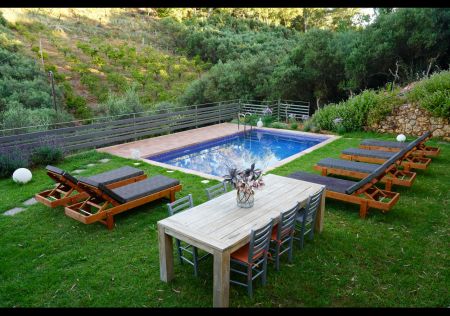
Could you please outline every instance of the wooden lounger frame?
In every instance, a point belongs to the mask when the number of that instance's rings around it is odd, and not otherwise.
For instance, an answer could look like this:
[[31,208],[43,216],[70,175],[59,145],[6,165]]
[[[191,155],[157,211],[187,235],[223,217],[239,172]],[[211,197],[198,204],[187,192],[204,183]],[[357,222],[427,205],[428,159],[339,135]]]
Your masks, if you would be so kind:
[[[375,182],[371,182],[365,185],[360,189],[351,194],[342,193],[328,190],[326,190],[326,197],[337,200],[351,203],[360,205],[359,215],[361,218],[365,218],[368,212],[368,208],[373,208],[381,210],[384,213],[390,210],[397,202],[399,200],[400,194],[396,192],[382,190],[374,186]],[[389,202],[383,202],[382,199],[386,198],[390,199]]]
[[[35,199],[39,202],[49,207],[54,208],[60,206],[70,205],[88,198],[89,194],[81,189],[78,184],[59,174],[48,170],[47,175],[54,180],[57,184],[54,189],[46,190],[35,195]],[[139,181],[147,178],[148,177],[144,174],[116,182],[107,185],[108,189],[113,189],[119,187]]]
[[[369,208],[372,208],[380,210],[384,213],[388,211],[399,201],[400,193],[379,189],[375,185],[384,174],[374,178],[362,186],[358,189],[351,193],[343,193],[331,190],[326,186],[325,198],[328,198],[345,202],[356,204],[360,206],[359,213],[360,218],[365,218],[368,212]],[[288,176],[295,179],[295,173]],[[383,199],[389,199],[389,201],[383,201]],[[302,180],[306,182],[310,180]],[[315,182],[312,179],[311,182]]]
[[[431,162],[431,158],[429,158],[418,156],[414,156],[412,153],[407,156],[403,157],[403,159],[400,164],[406,172],[412,169],[422,169],[422,170],[426,169]],[[356,161],[369,163],[382,164],[388,160],[386,159],[378,158],[374,157],[370,157],[353,154],[352,155],[348,154],[341,153],[340,158],[353,161]]]
[[[397,185],[401,186],[410,187],[414,182],[416,177],[416,173],[408,171],[399,170],[395,164],[388,167],[379,182],[385,183],[385,191],[392,191],[392,185]],[[346,176],[359,179],[362,179],[370,175],[367,173],[337,168],[327,167],[316,165],[315,164],[314,169],[320,171],[322,176],[326,176],[329,174],[339,175]]]
[[84,183],[80,183],[81,188],[89,193],[90,197],[87,200],[65,207],[65,214],[68,216],[85,224],[90,224],[98,221],[106,226],[110,231],[114,226],[114,215],[118,214],[123,212],[140,206],[155,200],[166,197],[170,199],[171,203],[175,201],[175,192],[182,190],[182,185],[179,184],[163,190],[141,198],[128,202],[122,204],[101,191],[99,188]]
[[[414,150],[412,151],[412,155],[418,156],[421,157],[426,156],[437,157],[440,153],[441,149],[437,147],[425,146],[425,142],[431,138],[432,134],[431,134],[427,137],[417,145],[416,145]],[[389,147],[370,145],[364,145],[360,144],[358,148],[373,150],[377,150],[393,152],[397,152],[403,149],[401,148],[393,147]]]

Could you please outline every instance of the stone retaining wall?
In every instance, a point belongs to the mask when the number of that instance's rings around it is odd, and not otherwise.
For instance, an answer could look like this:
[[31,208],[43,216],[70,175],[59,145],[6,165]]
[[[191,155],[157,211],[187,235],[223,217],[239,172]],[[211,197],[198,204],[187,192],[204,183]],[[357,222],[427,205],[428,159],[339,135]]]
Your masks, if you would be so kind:
[[420,108],[413,104],[405,104],[395,108],[390,115],[386,116],[383,120],[376,124],[369,126],[368,129],[374,131],[382,133],[392,133],[418,136],[429,130],[436,129],[432,135],[441,137],[450,142],[450,127],[448,119],[434,117],[430,115],[430,113],[424,109]]

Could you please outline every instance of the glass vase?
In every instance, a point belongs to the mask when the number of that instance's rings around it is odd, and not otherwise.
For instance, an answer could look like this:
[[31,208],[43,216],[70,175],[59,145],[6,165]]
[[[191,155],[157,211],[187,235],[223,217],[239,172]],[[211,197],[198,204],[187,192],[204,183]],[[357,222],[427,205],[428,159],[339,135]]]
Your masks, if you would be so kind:
[[254,203],[254,194],[251,193],[249,194],[243,191],[237,191],[237,195],[236,198],[237,202],[237,206],[243,208],[249,208],[253,207]]

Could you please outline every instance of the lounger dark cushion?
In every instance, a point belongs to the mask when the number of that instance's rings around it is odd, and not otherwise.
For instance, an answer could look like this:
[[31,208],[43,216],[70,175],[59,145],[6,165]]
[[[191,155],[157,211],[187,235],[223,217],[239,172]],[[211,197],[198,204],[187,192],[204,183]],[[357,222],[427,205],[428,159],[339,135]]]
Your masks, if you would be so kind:
[[341,179],[325,176],[304,172],[295,172],[287,176],[288,177],[309,182],[325,185],[327,190],[346,194],[346,189],[357,183],[357,182]]
[[365,157],[369,157],[383,159],[388,159],[395,155],[395,152],[382,151],[378,150],[370,150],[358,148],[349,148],[347,149],[342,151],[343,154],[349,155],[353,155]]
[[385,172],[385,170],[399,159],[405,155],[408,150],[409,149],[405,148],[394,154],[391,158],[386,161],[366,177],[347,189],[346,192],[347,194],[351,194],[365,185]]
[[142,181],[140,181],[111,190],[108,189],[102,185],[101,186],[102,190],[120,203],[124,203],[132,201],[152,194],[169,188],[177,185],[180,183],[179,180],[159,175],[147,179]]
[[46,170],[47,170],[60,175],[63,175],[65,171],[56,167],[49,165],[46,166]]
[[105,172],[91,176],[88,178],[100,184],[106,185],[131,178],[139,176],[145,174],[142,170],[128,166],[125,166],[120,168]]
[[84,177],[79,177],[79,182],[87,184],[97,188],[100,188],[100,184],[99,183],[95,181],[90,178]]
[[70,174],[68,172],[56,167],[49,165],[47,165],[46,168],[47,170],[62,176],[71,182],[75,184],[79,183],[78,182],[78,180]]
[[388,141],[384,141],[373,139],[366,139],[361,142],[362,145],[369,146],[374,146],[387,147],[398,148],[402,149],[407,147],[410,143],[408,142]]
[[78,179],[73,176],[69,173],[68,172],[64,172],[64,177],[73,183],[76,184],[78,183]]
[[381,165],[377,164],[367,163],[362,162],[358,162],[347,160],[330,158],[326,158],[319,161],[317,165],[324,167],[339,169],[344,169],[344,170],[360,172],[365,173],[372,173]]
[[361,143],[362,145],[371,146],[378,146],[385,147],[400,148],[402,149],[407,147],[411,149],[413,147],[422,142],[428,137],[430,136],[432,132],[428,131],[414,141],[412,142],[406,142],[388,141],[384,141],[373,139],[367,139],[362,141]]

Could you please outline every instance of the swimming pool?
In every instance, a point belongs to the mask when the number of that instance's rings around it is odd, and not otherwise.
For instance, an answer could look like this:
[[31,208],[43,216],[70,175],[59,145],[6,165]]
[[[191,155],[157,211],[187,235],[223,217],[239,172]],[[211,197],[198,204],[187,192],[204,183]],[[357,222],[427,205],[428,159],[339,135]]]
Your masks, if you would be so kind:
[[256,167],[265,170],[269,167],[273,166],[283,160],[299,153],[330,138],[320,135],[313,136],[297,133],[292,133],[258,129],[254,129],[250,132],[241,132],[217,139],[178,149],[165,153],[151,156],[144,158],[146,159],[182,168],[189,169],[212,175],[221,177],[227,174],[230,167],[247,168],[254,162]]

